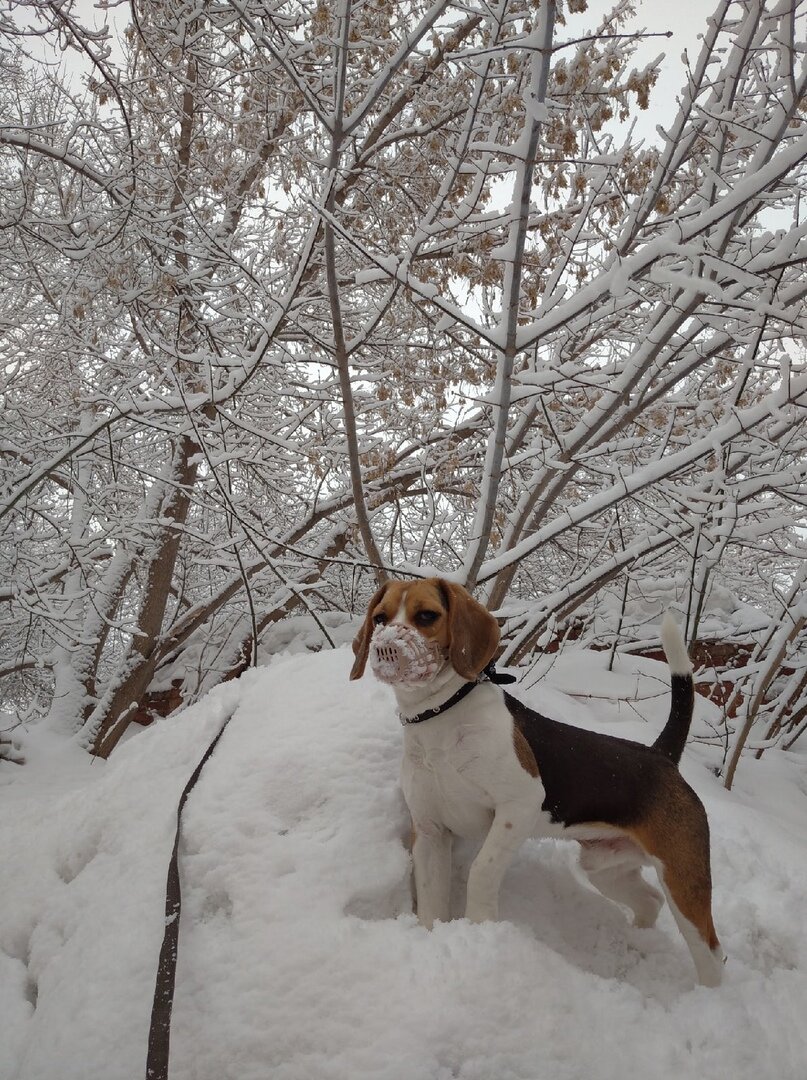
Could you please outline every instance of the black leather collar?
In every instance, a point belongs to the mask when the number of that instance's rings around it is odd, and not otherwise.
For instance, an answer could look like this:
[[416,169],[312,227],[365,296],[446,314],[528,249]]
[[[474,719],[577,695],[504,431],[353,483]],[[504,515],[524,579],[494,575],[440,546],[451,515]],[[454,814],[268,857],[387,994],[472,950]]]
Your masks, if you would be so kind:
[[420,723],[433,718],[449,710],[463,699],[482,682],[489,681],[496,684],[509,684],[517,681],[516,676],[496,672],[495,662],[491,661],[480,673],[476,680],[465,684],[447,700],[440,705],[412,717],[405,717],[399,713],[400,722],[404,726]]

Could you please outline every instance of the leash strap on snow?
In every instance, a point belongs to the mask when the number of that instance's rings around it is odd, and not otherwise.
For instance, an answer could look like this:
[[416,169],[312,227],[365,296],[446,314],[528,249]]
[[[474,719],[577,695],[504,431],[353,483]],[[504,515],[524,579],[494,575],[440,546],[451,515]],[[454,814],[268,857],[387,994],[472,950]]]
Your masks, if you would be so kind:
[[180,796],[177,811],[177,821],[173,848],[167,874],[165,910],[165,930],[158,963],[149,1034],[146,1070],[146,1080],[167,1080],[168,1074],[170,1031],[177,961],[181,904],[181,894],[178,859],[182,811],[189,795],[233,715],[234,710],[227,717],[197,765]]

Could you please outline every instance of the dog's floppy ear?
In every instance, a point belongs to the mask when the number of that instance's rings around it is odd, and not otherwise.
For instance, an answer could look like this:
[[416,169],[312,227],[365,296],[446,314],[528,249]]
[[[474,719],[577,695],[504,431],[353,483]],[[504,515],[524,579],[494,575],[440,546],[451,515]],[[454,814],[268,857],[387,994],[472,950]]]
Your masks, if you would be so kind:
[[352,643],[352,648],[355,655],[355,660],[350,675],[350,680],[357,680],[363,675],[368,657],[370,641],[373,633],[374,627],[372,616],[373,611],[384,595],[387,587],[386,582],[376,592],[370,601],[365,619],[361,629]]
[[449,645],[449,660],[458,673],[470,681],[474,680],[495,655],[500,636],[499,626],[495,618],[462,587],[439,578],[438,585],[448,607],[450,640]]

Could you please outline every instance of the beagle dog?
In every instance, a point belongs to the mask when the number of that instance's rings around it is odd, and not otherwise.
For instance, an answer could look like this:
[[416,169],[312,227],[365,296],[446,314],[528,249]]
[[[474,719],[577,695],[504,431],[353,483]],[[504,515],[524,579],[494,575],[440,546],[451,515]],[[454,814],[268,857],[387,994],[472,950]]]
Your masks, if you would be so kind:
[[653,926],[664,896],[642,877],[641,866],[652,865],[694,961],[700,983],[713,987],[720,984],[724,957],[712,923],[709,830],[704,807],[677,769],[691,722],[694,696],[691,664],[680,632],[670,615],[662,622],[662,638],[672,677],[670,715],[653,747],[559,723],[528,708],[496,685],[513,678],[496,674],[492,662],[500,639],[497,620],[461,587],[439,578],[388,582],[375,593],[353,647],[355,659],[350,678],[360,679],[369,660],[376,676],[393,686],[404,728],[403,791],[413,820],[413,861],[418,921],[427,927],[449,919],[452,837],[483,840],[468,875],[466,917],[474,922],[497,919],[500,884],[519,846],[527,837],[560,837],[580,842],[580,865],[597,891],[632,910],[635,926]]

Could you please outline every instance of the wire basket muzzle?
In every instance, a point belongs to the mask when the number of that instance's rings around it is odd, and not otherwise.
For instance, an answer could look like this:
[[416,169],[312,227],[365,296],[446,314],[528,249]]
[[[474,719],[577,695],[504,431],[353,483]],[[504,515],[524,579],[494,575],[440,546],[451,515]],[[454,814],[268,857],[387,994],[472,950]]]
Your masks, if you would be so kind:
[[372,638],[370,650],[370,664],[377,679],[390,684],[415,684],[428,681],[437,674],[444,662],[443,651],[439,643],[426,639],[414,628],[399,624],[392,624],[377,628]]

